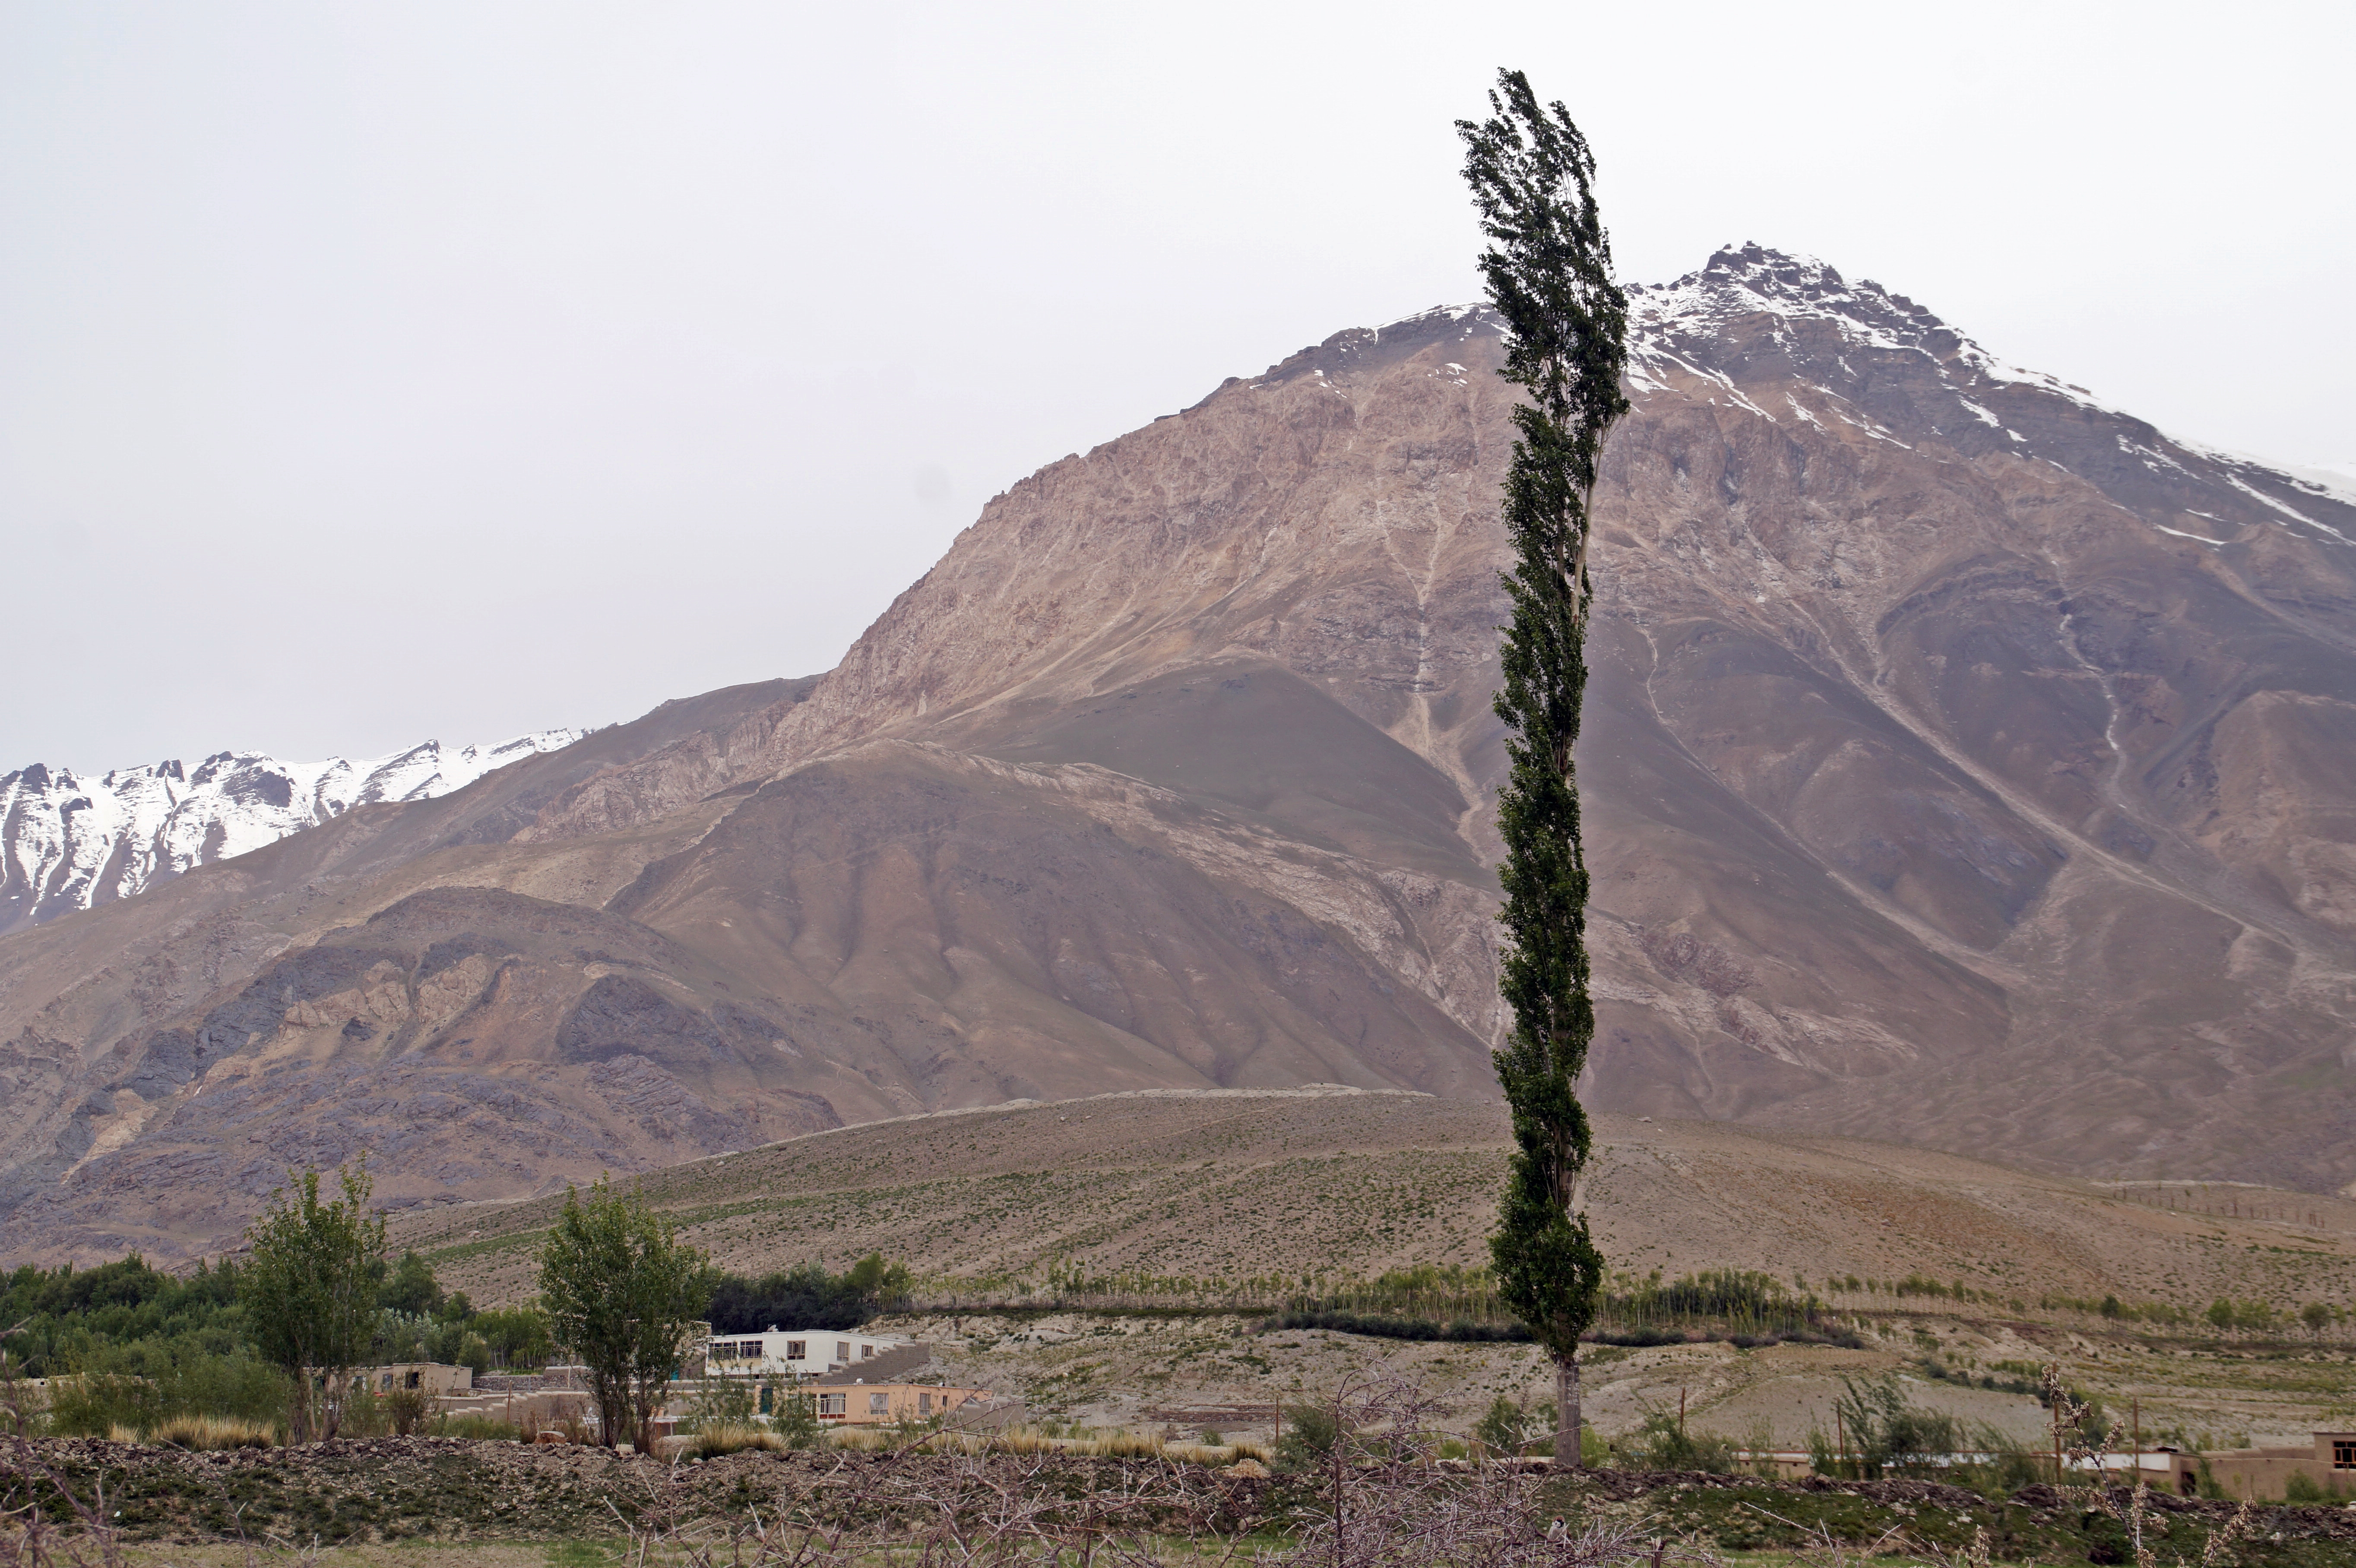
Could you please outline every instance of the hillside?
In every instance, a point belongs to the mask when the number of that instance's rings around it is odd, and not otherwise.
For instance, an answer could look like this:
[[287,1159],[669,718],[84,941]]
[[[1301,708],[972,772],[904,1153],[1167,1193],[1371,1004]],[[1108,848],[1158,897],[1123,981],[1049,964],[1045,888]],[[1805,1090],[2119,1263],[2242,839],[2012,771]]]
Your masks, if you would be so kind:
[[[1544,1353],[1526,1344],[1407,1343],[1319,1331],[1258,1332],[1265,1313],[1119,1316],[1087,1309],[1129,1301],[1265,1302],[1272,1276],[1336,1282],[1424,1263],[1482,1263],[1504,1173],[1507,1129],[1497,1107],[1397,1093],[1228,1091],[1130,1095],[916,1118],[832,1131],[646,1175],[649,1198],[727,1268],[755,1273],[818,1258],[839,1269],[871,1246],[913,1264],[922,1310],[892,1325],[936,1342],[949,1377],[1022,1395],[1038,1411],[1098,1424],[1267,1434],[1270,1404],[1379,1360],[1422,1381],[1462,1431],[1497,1393],[1543,1401],[1552,1389]],[[1864,1349],[1789,1344],[1744,1351],[1724,1343],[1586,1350],[1588,1417],[1614,1437],[1687,1401],[1697,1429],[1800,1445],[1851,1375],[1903,1372],[1911,1400],[2038,1441],[2043,1412],[2024,1394],[1926,1381],[1922,1355],[2017,1380],[2021,1367],[2056,1359],[2119,1411],[2135,1400],[2150,1435],[2295,1442],[2356,1397],[2345,1332],[2297,1347],[2147,1342],[2148,1328],[2038,1305],[2045,1295],[2203,1308],[2219,1295],[2289,1308],[2319,1299],[2344,1306],[2356,1254],[2356,1202],[2255,1189],[2121,1189],[1863,1141],[1602,1115],[1589,1198],[1599,1242],[1615,1269],[1677,1275],[1730,1265],[1795,1278],[1870,1324]],[[530,1294],[537,1242],[562,1200],[418,1214],[394,1224],[394,1244],[423,1250],[443,1280],[487,1303]],[[1057,1310],[1050,1270],[1113,1287]],[[1973,1291],[1970,1303],[1890,1289],[1915,1274]],[[1033,1313],[980,1314],[976,1302],[1035,1301]]]
[[[1214,1302],[1255,1278],[1363,1278],[1422,1263],[1483,1264],[1510,1140],[1501,1106],[1416,1095],[1306,1090],[1151,1093],[926,1116],[821,1133],[644,1175],[642,1189],[725,1268],[755,1273],[816,1258],[839,1268],[871,1248],[910,1262],[927,1300],[1047,1297],[1051,1264],[1098,1277],[1193,1279]],[[1838,1301],[1826,1282],[1847,1276],[1889,1281],[1917,1274],[2033,1304],[2043,1295],[2165,1302],[2198,1310],[2221,1295],[2290,1307],[2316,1299],[2343,1301],[2356,1253],[2356,1202],[2248,1188],[2143,1194],[1879,1143],[1757,1131],[1726,1124],[1603,1115],[1597,1124],[1598,1161],[1585,1190],[1600,1243],[1615,1268],[1676,1275],[1725,1266],[1806,1278]],[[444,1280],[485,1302],[530,1295],[533,1252],[562,1198],[420,1214],[396,1222],[394,1243],[424,1251]]]
[[[37,1257],[218,1247],[288,1168],[373,1150],[382,1191],[403,1209],[503,1198],[823,1128],[941,1109],[1125,1091],[1342,1085],[1482,1101],[1496,1021],[1492,947],[1499,479],[1511,434],[1494,322],[1451,308],[1334,337],[1010,489],[821,677],[713,693],[419,804],[370,806],[125,900],[0,939],[0,1249]],[[2356,507],[2319,484],[2171,439],[2054,379],[2004,366],[1917,304],[1818,264],[1746,246],[1633,301],[1633,413],[1612,436],[1600,495],[1599,615],[1582,778],[1594,846],[1600,1035],[1589,1093],[1606,1110],[1897,1141],[2089,1178],[2252,1181],[2321,1193],[2356,1179],[2343,1045],[2356,997]]]

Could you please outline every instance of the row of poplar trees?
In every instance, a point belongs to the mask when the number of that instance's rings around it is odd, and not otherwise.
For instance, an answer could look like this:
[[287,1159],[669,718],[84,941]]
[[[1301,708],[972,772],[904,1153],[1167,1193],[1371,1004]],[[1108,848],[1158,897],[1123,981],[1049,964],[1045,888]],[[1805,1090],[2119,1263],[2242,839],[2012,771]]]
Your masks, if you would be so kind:
[[1594,158],[1561,102],[1541,106],[1522,72],[1501,70],[1486,121],[1457,123],[1467,150],[1463,168],[1488,245],[1479,260],[1490,300],[1507,324],[1505,378],[1525,390],[1501,510],[1516,560],[1503,580],[1512,608],[1494,709],[1508,727],[1509,775],[1499,795],[1498,823],[1505,848],[1501,991],[1513,1017],[1510,1039],[1493,1057],[1511,1114],[1515,1147],[1491,1251],[1502,1296],[1551,1356],[1557,1372],[1557,1465],[1582,1463],[1578,1344],[1596,1314],[1604,1265],[1578,1202],[1579,1183],[1590,1156],[1590,1127],[1575,1091],[1595,1029],[1585,937],[1588,889],[1573,751],[1580,731],[1590,605],[1590,504],[1606,433],[1628,407],[1621,387],[1625,359],[1625,297],[1612,279],[1609,243],[1593,193]]

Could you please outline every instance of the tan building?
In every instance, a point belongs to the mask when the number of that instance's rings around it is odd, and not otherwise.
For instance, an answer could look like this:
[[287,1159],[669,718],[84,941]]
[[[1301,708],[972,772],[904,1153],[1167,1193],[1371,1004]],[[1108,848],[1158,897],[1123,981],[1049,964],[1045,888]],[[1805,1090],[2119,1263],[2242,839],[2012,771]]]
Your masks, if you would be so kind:
[[2211,1480],[2229,1497],[2256,1500],[2280,1500],[2292,1476],[2303,1475],[2327,1495],[2356,1496],[2356,1431],[2314,1432],[2311,1445],[2229,1450],[2202,1454],[2179,1453],[2169,1456],[2175,1487],[2185,1496],[2196,1495],[2204,1466]]
[[355,1393],[365,1391],[381,1395],[403,1389],[421,1391],[436,1398],[472,1393],[473,1375],[471,1368],[434,1363],[399,1363],[381,1367],[364,1369],[355,1373],[352,1387]]
[[988,1391],[904,1383],[864,1384],[853,1383],[820,1387],[813,1391],[819,1420],[825,1425],[891,1424],[903,1422],[922,1423],[959,1414],[969,1416],[982,1413],[993,1397]]

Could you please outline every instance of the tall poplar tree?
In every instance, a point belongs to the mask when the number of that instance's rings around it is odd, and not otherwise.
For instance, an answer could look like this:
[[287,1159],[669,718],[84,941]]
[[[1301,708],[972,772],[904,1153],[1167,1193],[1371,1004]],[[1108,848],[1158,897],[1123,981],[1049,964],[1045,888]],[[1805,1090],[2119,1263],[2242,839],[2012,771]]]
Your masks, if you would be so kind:
[[1628,406],[1622,392],[1626,299],[1612,280],[1608,240],[1592,194],[1593,155],[1561,102],[1542,109],[1522,72],[1501,69],[1487,121],[1457,123],[1467,149],[1464,171],[1489,245],[1479,261],[1491,300],[1508,324],[1505,378],[1525,389],[1502,511],[1517,559],[1503,581],[1513,608],[1495,710],[1509,727],[1510,777],[1499,795],[1498,822],[1505,847],[1501,991],[1514,1016],[1510,1040],[1493,1057],[1511,1111],[1516,1147],[1491,1249],[1503,1297],[1552,1356],[1558,1378],[1557,1464],[1581,1464],[1578,1342],[1594,1317],[1604,1264],[1575,1200],[1590,1149],[1590,1124],[1574,1091],[1595,1029],[1584,933],[1588,892],[1573,759],[1586,675],[1583,648],[1589,608],[1590,503],[1606,433]]

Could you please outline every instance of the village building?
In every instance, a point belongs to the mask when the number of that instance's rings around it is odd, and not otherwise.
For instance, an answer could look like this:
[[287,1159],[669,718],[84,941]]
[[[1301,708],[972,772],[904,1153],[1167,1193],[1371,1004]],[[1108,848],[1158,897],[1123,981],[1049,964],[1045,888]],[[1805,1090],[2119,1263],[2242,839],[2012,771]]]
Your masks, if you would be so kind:
[[993,1397],[989,1391],[897,1382],[880,1384],[855,1383],[846,1386],[822,1386],[815,1394],[818,1419],[824,1425],[865,1425],[930,1422],[937,1418],[960,1423],[989,1415]]
[[789,1375],[802,1379],[870,1369],[883,1376],[911,1371],[929,1362],[929,1346],[909,1339],[850,1330],[784,1329],[774,1327],[762,1333],[714,1336],[704,1348],[703,1369],[706,1375],[736,1377]]
[[2168,1456],[2177,1489],[2184,1496],[2197,1496],[2203,1475],[2228,1497],[2260,1501],[2283,1499],[2292,1476],[2302,1476],[2327,1496],[2356,1496],[2356,1431],[2316,1431],[2309,1445],[2222,1450],[2203,1454],[2170,1452]]
[[470,1394],[473,1391],[473,1371],[468,1366],[429,1363],[397,1363],[359,1370],[354,1373],[350,1390],[355,1393],[366,1392],[382,1395],[402,1390],[418,1391],[437,1398]]

